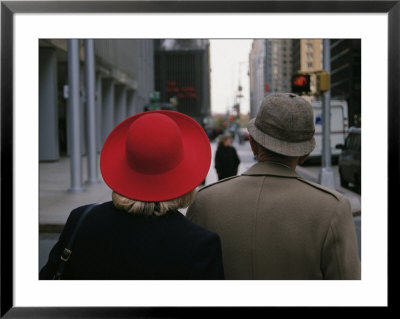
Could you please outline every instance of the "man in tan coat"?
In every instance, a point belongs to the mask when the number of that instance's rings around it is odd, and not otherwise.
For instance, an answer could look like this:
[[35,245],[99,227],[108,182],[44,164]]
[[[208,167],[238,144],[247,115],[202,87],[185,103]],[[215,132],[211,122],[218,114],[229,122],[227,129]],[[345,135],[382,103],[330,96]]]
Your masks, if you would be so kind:
[[301,178],[295,171],[296,165],[304,162],[315,147],[313,113],[310,103],[301,97],[290,93],[275,93],[265,97],[255,120],[251,120],[248,126],[251,148],[258,162],[240,176],[228,178],[203,188],[198,192],[195,202],[188,208],[187,217],[194,222],[220,235],[222,242],[223,261],[226,279],[302,280],[341,279],[357,280],[361,277],[361,268],[357,250],[357,240],[349,200],[341,194]]

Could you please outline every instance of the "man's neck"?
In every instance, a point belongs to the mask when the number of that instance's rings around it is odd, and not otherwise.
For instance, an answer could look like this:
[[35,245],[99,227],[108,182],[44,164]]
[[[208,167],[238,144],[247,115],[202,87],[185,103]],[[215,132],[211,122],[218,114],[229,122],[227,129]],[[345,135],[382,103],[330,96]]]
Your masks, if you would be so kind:
[[277,157],[266,156],[265,154],[260,154],[258,155],[257,156],[257,161],[260,162],[271,162],[280,164],[290,168],[293,170],[295,170],[297,165],[298,158],[296,157],[292,157],[285,159]]

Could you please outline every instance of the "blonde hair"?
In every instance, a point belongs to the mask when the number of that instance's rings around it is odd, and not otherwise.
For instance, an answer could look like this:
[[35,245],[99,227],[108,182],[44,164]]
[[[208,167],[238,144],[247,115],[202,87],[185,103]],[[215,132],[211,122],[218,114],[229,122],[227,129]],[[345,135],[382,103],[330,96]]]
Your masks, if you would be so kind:
[[119,194],[114,191],[112,193],[112,199],[114,206],[118,209],[120,209],[132,214],[143,215],[153,215],[160,216],[165,214],[169,210],[184,208],[188,207],[193,201],[195,196],[195,190],[190,191],[192,192],[187,193],[180,197],[166,201],[160,202],[147,202],[139,201],[127,198]]

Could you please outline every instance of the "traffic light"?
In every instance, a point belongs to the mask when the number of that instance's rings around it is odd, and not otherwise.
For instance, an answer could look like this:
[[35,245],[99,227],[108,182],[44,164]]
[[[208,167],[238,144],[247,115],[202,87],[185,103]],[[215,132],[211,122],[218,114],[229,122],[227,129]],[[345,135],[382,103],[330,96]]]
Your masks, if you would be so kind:
[[325,71],[320,71],[322,72],[317,73],[317,90],[320,92],[325,92],[329,90],[330,88],[330,75],[329,73]]
[[292,76],[292,83],[291,81],[292,87],[292,92],[294,93],[298,93],[300,94],[304,92],[305,93],[309,93],[310,91],[310,75],[308,74],[296,74]]

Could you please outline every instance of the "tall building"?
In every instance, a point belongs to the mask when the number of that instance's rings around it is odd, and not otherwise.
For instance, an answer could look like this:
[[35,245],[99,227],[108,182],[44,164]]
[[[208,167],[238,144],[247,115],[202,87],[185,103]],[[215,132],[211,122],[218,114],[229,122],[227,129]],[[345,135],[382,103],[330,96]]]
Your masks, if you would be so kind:
[[160,92],[160,96],[161,102],[168,102],[172,99],[177,102],[177,110],[192,117],[201,125],[205,124],[205,118],[211,115],[210,96],[210,63],[209,40],[203,39],[164,39],[156,41],[155,62],[155,89]]
[[266,87],[266,92],[288,92],[291,90],[292,62],[293,64],[292,41],[294,40],[288,39],[266,39],[266,59],[264,67],[265,71]]
[[265,49],[265,39],[257,39],[252,42],[252,47],[249,58],[249,69],[250,91],[250,118],[256,117],[258,109],[268,87],[264,80]]
[[331,39],[331,94],[332,98],[344,99],[348,102],[349,116],[349,126],[361,126],[361,39]]
[[[154,47],[153,40],[119,40],[93,40],[94,48],[95,79],[96,83],[95,92],[96,101],[95,114],[96,136],[96,147],[99,152],[108,134],[116,125],[127,117],[143,110],[143,105],[148,102],[149,94],[154,91]],[[59,39],[41,39],[39,43],[39,161],[54,161],[59,160],[60,156],[68,156],[72,141],[69,137],[72,123],[68,115],[68,41]],[[81,133],[81,153],[84,154],[91,141],[87,142],[86,135],[87,122],[86,107],[87,88],[85,86],[85,51],[84,40],[79,40],[79,72],[78,76],[80,89],[80,114],[78,118]]]
[[259,39],[253,41],[253,45],[249,58],[250,72],[249,70],[250,82],[250,118],[255,117],[258,111],[261,102],[264,95],[273,92],[289,92],[291,89],[291,79],[293,72],[293,53],[292,46],[293,40],[289,39]]

